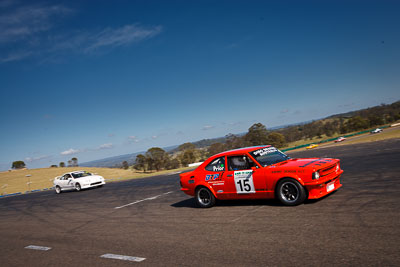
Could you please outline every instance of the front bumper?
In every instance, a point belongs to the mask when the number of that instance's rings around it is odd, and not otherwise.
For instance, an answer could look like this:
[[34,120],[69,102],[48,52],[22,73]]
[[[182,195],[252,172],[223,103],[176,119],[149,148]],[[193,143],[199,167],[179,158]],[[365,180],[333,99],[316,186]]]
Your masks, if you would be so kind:
[[97,181],[99,182],[95,182],[88,184],[81,184],[81,188],[84,189],[95,187],[101,186],[105,184],[105,181]]
[[331,179],[325,180],[318,184],[312,183],[314,184],[306,184],[305,187],[307,189],[308,193],[308,199],[317,199],[325,196],[335,191],[341,187],[343,186],[340,182],[340,178],[341,174],[340,174],[335,177]]

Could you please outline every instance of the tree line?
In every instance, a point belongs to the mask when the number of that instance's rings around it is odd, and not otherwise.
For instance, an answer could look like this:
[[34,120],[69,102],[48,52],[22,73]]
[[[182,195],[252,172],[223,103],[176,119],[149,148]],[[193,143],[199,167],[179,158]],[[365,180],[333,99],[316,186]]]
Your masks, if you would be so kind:
[[[256,123],[251,126],[246,133],[241,135],[229,134],[224,137],[216,139],[205,139],[194,143],[186,143],[179,146],[177,150],[169,153],[160,148],[156,147],[149,149],[145,154],[141,154],[136,157],[135,169],[147,171],[166,169],[172,169],[187,165],[198,161],[202,161],[211,156],[224,151],[243,147],[269,144],[278,148],[284,148],[289,143],[300,140],[312,139],[316,137],[331,137],[335,135],[340,135],[356,131],[361,131],[400,120],[400,100],[391,104],[378,106],[348,113],[335,115],[327,118],[300,125],[290,126],[273,131],[267,130],[266,126],[261,123]],[[126,161],[125,168],[129,167]]]
[[[26,167],[26,165],[24,161],[18,160],[19,161],[14,161],[11,168],[14,169],[22,169]],[[75,167],[79,166],[78,163],[78,159],[75,157],[74,157],[70,160],[68,160],[68,164],[67,167]],[[66,167],[66,166],[65,162],[60,162],[59,165],[54,165],[56,164],[51,165],[50,168],[62,167]]]
[[314,121],[306,124],[287,127],[276,131],[283,134],[287,142],[294,142],[294,141],[311,139],[315,137],[331,137],[335,135],[342,135],[353,132],[367,130],[379,126],[392,123],[400,119],[400,101],[398,101],[388,105],[383,104],[378,106],[357,111],[332,116],[325,119]]
[[[216,142],[205,148],[198,148],[194,144],[189,142],[183,144],[178,147],[177,151],[167,152],[161,148],[157,147],[150,148],[145,154],[140,154],[136,156],[136,161],[133,167],[144,172],[149,171],[159,171],[165,169],[175,169],[181,167],[185,167],[192,163],[202,161],[213,155],[226,150],[247,146],[253,146],[258,145],[271,144],[277,147],[281,147],[286,143],[283,135],[275,132],[269,132],[264,125],[260,123],[256,123],[250,127],[248,133],[242,137],[232,134],[226,135],[224,143],[220,142]],[[129,168],[128,162],[124,161],[121,166],[125,169]]]

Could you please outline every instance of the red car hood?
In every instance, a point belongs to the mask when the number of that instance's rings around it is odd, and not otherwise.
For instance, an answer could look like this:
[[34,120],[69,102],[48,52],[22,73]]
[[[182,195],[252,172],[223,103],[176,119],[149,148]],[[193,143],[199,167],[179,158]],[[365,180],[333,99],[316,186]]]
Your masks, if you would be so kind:
[[287,168],[302,168],[313,169],[317,170],[325,168],[334,164],[338,162],[338,160],[329,158],[303,158],[301,159],[291,159],[287,161],[281,162],[271,166],[277,166],[275,167],[281,166]]

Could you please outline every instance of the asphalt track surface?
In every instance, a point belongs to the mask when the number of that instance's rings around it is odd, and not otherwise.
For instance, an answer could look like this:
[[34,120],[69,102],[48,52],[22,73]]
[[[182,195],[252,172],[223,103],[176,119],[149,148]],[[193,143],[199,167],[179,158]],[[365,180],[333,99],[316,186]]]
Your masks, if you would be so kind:
[[[284,207],[274,200],[244,201],[225,201],[210,209],[195,208],[193,199],[179,191],[178,174],[135,180],[110,183],[101,188],[76,192],[67,192],[57,195],[52,191],[35,193],[0,199],[0,266],[200,266],[352,266],[356,265],[371,266],[400,266],[400,138],[381,142],[324,148],[289,154],[294,157],[331,157],[340,158],[344,172],[342,179],[343,187],[336,192],[318,201],[309,201],[297,207]],[[109,253],[142,258],[146,258],[140,262],[103,258],[99,256]],[[29,245],[41,246],[52,248],[46,251],[27,249]]]

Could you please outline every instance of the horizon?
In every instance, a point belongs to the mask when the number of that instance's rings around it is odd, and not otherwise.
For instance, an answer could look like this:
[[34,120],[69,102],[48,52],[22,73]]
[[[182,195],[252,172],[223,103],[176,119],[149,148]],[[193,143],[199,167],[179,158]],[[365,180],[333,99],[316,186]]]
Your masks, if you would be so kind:
[[28,168],[41,168],[67,161],[76,156],[81,163],[145,151],[152,147],[168,147],[201,140],[222,137],[229,133],[242,133],[255,123],[260,122],[270,129],[278,126],[296,124],[383,104],[390,104],[399,100],[400,38],[398,34],[400,2],[394,1],[239,1],[119,1],[118,4],[105,1],[34,1],[2,0],[0,4],[0,79],[2,100],[0,122],[3,126],[1,134],[0,170],[9,170],[13,161],[23,160]]

